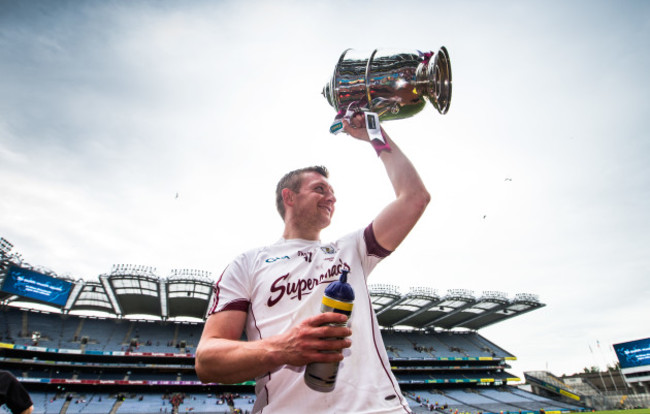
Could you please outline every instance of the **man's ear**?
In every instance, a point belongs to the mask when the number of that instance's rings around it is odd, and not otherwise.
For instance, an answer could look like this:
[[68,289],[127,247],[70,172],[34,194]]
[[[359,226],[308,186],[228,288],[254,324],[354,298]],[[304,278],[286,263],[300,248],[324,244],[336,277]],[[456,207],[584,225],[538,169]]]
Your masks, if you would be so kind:
[[294,196],[295,196],[294,192],[287,188],[283,188],[285,189],[282,189],[282,196],[283,200],[286,205],[293,206],[294,200]]

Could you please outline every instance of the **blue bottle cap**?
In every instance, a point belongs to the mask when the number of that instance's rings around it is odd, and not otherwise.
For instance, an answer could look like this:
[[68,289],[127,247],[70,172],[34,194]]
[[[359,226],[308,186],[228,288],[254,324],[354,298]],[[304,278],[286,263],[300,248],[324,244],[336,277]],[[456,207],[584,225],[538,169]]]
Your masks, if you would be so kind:
[[355,297],[354,291],[349,283],[347,283],[347,276],[350,270],[343,270],[340,277],[339,281],[332,282],[325,290],[325,295],[333,299],[349,302],[354,301]]

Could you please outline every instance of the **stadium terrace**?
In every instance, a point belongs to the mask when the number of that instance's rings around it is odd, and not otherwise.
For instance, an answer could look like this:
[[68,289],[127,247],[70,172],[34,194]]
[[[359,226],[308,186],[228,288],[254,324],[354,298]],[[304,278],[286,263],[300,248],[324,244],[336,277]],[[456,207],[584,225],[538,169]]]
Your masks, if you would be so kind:
[[[109,273],[99,275],[98,280],[73,280],[41,267],[26,263],[9,242],[1,238],[0,248],[0,361],[4,369],[10,370],[29,390],[34,399],[34,413],[136,413],[209,412],[214,413],[251,412],[254,401],[254,379],[235,385],[201,384],[194,371],[194,354],[213,293],[210,272],[189,269],[172,270],[167,277],[157,276],[155,268],[136,265],[114,265]],[[544,413],[588,410],[593,407],[593,400],[565,386],[557,386],[540,374],[525,378],[536,385],[532,392],[513,386],[522,380],[507,372],[516,357],[477,332],[482,328],[546,306],[534,294],[517,294],[511,300],[502,292],[489,291],[477,296],[470,290],[454,289],[442,294],[432,288],[416,287],[403,294],[392,285],[370,285],[371,297],[394,373],[414,412],[437,412],[441,414],[477,413]]]

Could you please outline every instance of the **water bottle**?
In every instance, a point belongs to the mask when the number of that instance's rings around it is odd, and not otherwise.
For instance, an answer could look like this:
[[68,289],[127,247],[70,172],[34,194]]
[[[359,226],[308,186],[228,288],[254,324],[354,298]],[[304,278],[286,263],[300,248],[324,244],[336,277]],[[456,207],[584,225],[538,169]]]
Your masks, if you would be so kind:
[[[343,270],[340,277],[339,281],[332,282],[326,289],[321,304],[321,313],[332,312],[344,314],[350,317],[352,311],[354,298],[354,292],[350,284],[347,283],[348,270]],[[306,383],[311,389],[322,392],[329,392],[333,390],[335,386],[336,378],[339,367],[339,362],[334,362],[330,363],[312,363],[308,364],[305,370],[304,379]],[[334,352],[332,351],[322,351],[325,352]]]

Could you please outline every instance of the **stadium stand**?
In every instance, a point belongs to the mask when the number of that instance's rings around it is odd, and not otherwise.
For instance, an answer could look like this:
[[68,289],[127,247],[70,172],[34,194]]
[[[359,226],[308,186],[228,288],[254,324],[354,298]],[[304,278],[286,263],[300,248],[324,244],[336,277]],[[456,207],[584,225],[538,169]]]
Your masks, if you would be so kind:
[[[176,323],[94,318],[39,312],[34,309],[3,306],[0,310],[0,320],[13,320],[12,331],[19,319],[20,331],[15,334],[3,332],[0,361],[22,379],[39,401],[35,413],[64,412],[75,413],[156,413],[173,411],[169,398],[175,391],[185,394],[180,409],[195,412],[215,412],[221,408],[230,413],[232,408],[224,400],[208,396],[224,391],[223,387],[201,385],[193,369],[193,354],[178,346],[182,341],[190,345],[200,336],[201,324],[180,325]],[[559,403],[546,398],[537,400],[531,393],[515,394],[506,383],[516,379],[506,371],[512,355],[475,332],[416,332],[407,330],[385,329],[384,334],[387,349],[394,348],[393,369],[415,412],[427,412],[435,405],[459,412],[511,412],[547,410],[551,408],[565,411],[582,409],[576,405]],[[252,384],[226,387],[240,396],[232,399],[232,405],[244,412],[251,410],[254,399]],[[40,330],[41,338],[38,342],[32,341],[34,329]],[[93,349],[90,345],[100,345],[101,351]],[[107,391],[97,392],[98,385]],[[65,332],[63,342],[59,332]]]
[[[20,256],[11,252],[12,245],[3,239],[0,260],[0,364],[15,374],[25,385],[34,400],[35,413],[75,413],[83,414],[204,412],[219,413],[251,413],[255,398],[253,381],[230,385],[200,383],[194,371],[194,355],[212,293],[212,283],[209,272],[187,269],[173,270],[168,277],[159,277],[151,266],[117,265],[94,281],[73,280],[24,262]],[[583,411],[585,407],[581,401],[566,401],[549,395],[539,396],[510,385],[522,381],[507,371],[514,356],[478,333],[480,328],[516,317],[544,306],[533,294],[517,294],[512,300],[500,292],[484,292],[478,298],[469,290],[451,290],[442,295],[430,288],[413,288],[405,295],[391,285],[371,285],[370,289],[373,306],[383,328],[383,336],[394,373],[414,412],[418,413],[435,411],[441,414],[476,413],[538,413],[553,411]],[[15,292],[15,274],[27,275],[43,286],[54,286],[67,294],[53,299]]]

